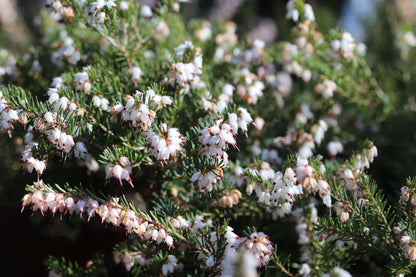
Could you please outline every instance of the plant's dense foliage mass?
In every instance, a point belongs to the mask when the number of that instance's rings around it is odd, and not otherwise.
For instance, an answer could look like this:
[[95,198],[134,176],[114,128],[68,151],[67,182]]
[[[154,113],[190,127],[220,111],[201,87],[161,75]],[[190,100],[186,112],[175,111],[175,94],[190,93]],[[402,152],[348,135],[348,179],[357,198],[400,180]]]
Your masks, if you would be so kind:
[[[416,180],[410,178],[389,203],[367,172],[378,152],[375,144],[362,136],[366,133],[378,134],[384,123],[403,102],[403,98],[383,90],[367,62],[365,45],[357,41],[347,32],[335,28],[326,34],[321,34],[311,5],[299,0],[287,2],[287,23],[292,29],[291,40],[265,46],[262,40],[238,38],[236,24],[229,22],[209,23],[203,20],[194,20],[185,25],[178,11],[182,1],[170,0],[162,1],[153,8],[130,1],[49,0],[37,21],[42,46],[17,59],[7,50],[0,52],[0,73],[3,85],[0,94],[1,129],[11,137],[22,137],[20,146],[22,171],[34,178],[22,200],[23,211],[58,217],[64,222],[71,217],[81,217],[82,224],[98,219],[104,226],[111,225],[128,234],[128,240],[115,246],[112,258],[97,254],[86,267],[58,258],[49,258],[46,264],[52,276],[168,276],[172,275],[203,276],[256,276],[259,272],[268,276],[350,276],[349,270],[364,258],[379,264],[390,276],[404,276],[416,268]],[[390,5],[389,21],[400,57],[396,57],[397,64],[410,66],[416,38],[398,3]],[[394,78],[409,83],[413,73],[404,67]],[[68,171],[80,176],[81,183],[66,183]],[[414,110],[414,102],[407,98],[408,109]]]

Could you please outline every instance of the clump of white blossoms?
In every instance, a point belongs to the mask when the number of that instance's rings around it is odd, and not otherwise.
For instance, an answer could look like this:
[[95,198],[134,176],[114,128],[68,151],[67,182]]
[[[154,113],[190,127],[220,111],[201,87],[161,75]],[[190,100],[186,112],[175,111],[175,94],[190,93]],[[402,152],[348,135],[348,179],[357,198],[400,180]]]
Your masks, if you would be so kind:
[[230,62],[233,58],[233,50],[238,40],[237,35],[235,34],[237,27],[235,23],[230,21],[226,21],[224,25],[225,29],[223,33],[219,33],[215,38],[216,46],[214,57],[214,61],[218,62]]
[[175,161],[176,160],[176,156],[178,152],[182,152],[181,143],[185,142],[185,140],[179,132],[177,128],[167,128],[167,124],[163,123],[161,127],[162,134],[158,134],[151,132],[148,134],[147,139],[151,146],[150,153],[157,156],[158,160],[162,163],[167,163],[171,155]]
[[167,276],[174,273],[175,270],[180,272],[183,266],[181,263],[179,263],[176,257],[172,255],[168,255],[167,259],[167,263],[165,263],[162,267],[162,272],[163,276]]
[[316,85],[315,87],[315,91],[321,94],[327,99],[332,98],[333,96],[334,91],[336,91],[337,87],[335,83],[333,81],[326,79],[321,83]]
[[363,171],[366,167],[367,169],[371,166],[369,164],[373,162],[375,157],[377,157],[378,153],[377,147],[373,144],[371,143],[367,146],[369,147],[364,148],[362,152],[361,153],[357,153],[354,157],[354,169]]
[[192,183],[196,183],[197,184],[201,194],[204,194],[206,190],[207,192],[211,194],[212,190],[216,187],[218,181],[222,179],[223,177],[223,171],[221,168],[217,167],[217,168],[210,170],[209,170],[202,172],[197,172],[193,174],[189,181]]
[[225,84],[222,89],[222,94],[220,95],[218,100],[216,104],[216,110],[221,114],[228,105],[229,104],[233,102],[233,94],[235,87],[230,84]]
[[[202,74],[202,55],[199,48],[195,48],[191,42],[187,41],[182,44],[174,48],[175,53],[177,58],[183,60],[183,62],[179,62],[172,65],[172,69],[169,81],[173,86],[174,81],[180,86],[181,92],[185,94],[189,93],[190,89],[196,89],[200,84],[200,77]],[[189,53],[193,56],[183,55],[186,53]]]
[[22,111],[12,109],[5,98],[3,96],[2,92],[0,92],[0,117],[1,121],[0,126],[3,131],[8,131],[13,128],[13,127],[12,123],[19,120],[19,115]]
[[228,121],[232,129],[232,133],[235,135],[237,134],[239,127],[246,135],[247,137],[248,124],[253,124],[254,122],[251,116],[245,108],[240,108],[234,113],[228,114]]
[[125,266],[125,270],[129,271],[136,265],[138,265],[142,267],[148,266],[149,262],[150,263],[149,259],[146,259],[143,252],[136,251],[134,252],[130,252],[124,251],[126,252],[120,252],[116,250],[116,251],[113,252],[113,257],[116,264],[118,264],[122,262]]
[[113,165],[107,165],[105,169],[106,175],[106,180],[108,180],[112,177],[116,178],[120,183],[121,186],[122,184],[122,180],[123,180],[127,181],[133,188],[133,183],[131,178],[130,176],[132,172],[132,170],[131,163],[127,157],[122,156],[118,158],[118,162],[117,162]]
[[228,159],[228,155],[225,151],[229,149],[229,145],[236,147],[237,143],[234,137],[232,128],[228,123],[223,123],[222,124],[223,120],[218,120],[214,126],[210,127],[205,127],[201,132],[199,139],[199,143],[201,143],[200,155],[203,156],[214,157],[218,157],[226,162]]
[[88,67],[84,67],[82,72],[79,72],[74,75],[73,82],[74,83],[77,85],[77,90],[83,91],[84,93],[89,94],[91,88],[91,84],[89,81],[89,77],[88,73],[89,69]]
[[98,95],[94,95],[92,99],[92,102],[95,107],[99,108],[104,111],[107,111],[109,103],[108,99],[102,96],[97,94]]
[[54,63],[59,65],[60,64],[65,60],[74,65],[78,63],[81,59],[81,55],[80,51],[76,47],[72,38],[68,36],[68,34],[66,30],[62,30],[60,33],[60,42],[61,46],[53,53],[51,58]]
[[258,77],[254,74],[250,72],[248,68],[243,68],[240,73],[240,74],[239,78],[243,81],[237,86],[237,95],[243,99],[249,104],[256,104],[259,98],[263,96],[263,90],[265,87],[264,83],[262,81],[258,80]]
[[286,168],[284,175],[280,172],[276,172],[273,182],[274,186],[272,192],[268,198],[269,199],[267,205],[272,213],[273,219],[277,219],[278,216],[282,218],[286,215],[292,213],[292,209],[296,196],[302,196],[303,192],[302,186],[297,184],[295,172],[290,168]]
[[132,96],[129,95],[124,98],[125,102],[125,105],[119,103],[111,107],[106,110],[112,115],[112,121],[116,121],[118,115],[121,115],[121,119],[129,123],[134,127],[139,128],[142,132],[146,132],[150,129],[153,122],[156,117],[156,111],[160,109],[160,108],[164,108],[168,105],[172,105],[173,103],[169,96],[156,95],[153,90],[149,90],[145,93],[138,91]]

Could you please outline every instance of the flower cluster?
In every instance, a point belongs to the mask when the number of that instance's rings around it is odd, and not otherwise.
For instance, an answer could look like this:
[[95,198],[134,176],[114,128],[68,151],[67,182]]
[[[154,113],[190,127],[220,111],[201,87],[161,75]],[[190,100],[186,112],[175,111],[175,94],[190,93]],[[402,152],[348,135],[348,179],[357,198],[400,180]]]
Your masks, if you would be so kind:
[[344,149],[343,146],[343,144],[339,141],[330,141],[327,145],[327,149],[329,153],[332,157],[335,157],[338,153],[342,153]]
[[167,106],[171,106],[175,105],[171,97],[166,95],[156,94],[154,90],[150,89],[146,91],[145,102],[146,103],[150,104],[151,108],[155,111],[157,111],[162,108],[166,108]]
[[228,159],[228,154],[224,151],[228,150],[229,145],[238,146],[234,137],[232,127],[228,123],[223,123],[222,124],[223,120],[219,120],[211,127],[205,127],[201,132],[199,139],[199,143],[201,143],[200,155],[203,156],[214,157],[218,157],[226,162]]
[[243,254],[243,260],[249,260],[254,263],[255,263],[254,268],[248,266],[245,270],[254,271],[256,267],[266,266],[268,264],[274,249],[273,245],[270,241],[268,236],[261,232],[256,232],[252,233],[249,237],[237,237],[232,231],[234,230],[230,227],[227,227],[227,232],[225,236],[227,240],[227,246],[225,249],[224,258],[221,263],[222,276],[234,276],[236,267],[235,265],[238,261],[240,255],[239,254],[241,251]]
[[[0,49],[0,77],[9,76],[16,78],[15,77],[19,76],[20,73],[17,66],[17,62],[15,57],[8,50],[4,49]],[[32,63],[32,67],[37,67],[35,66],[34,66]],[[35,60],[33,64],[36,64]]]
[[82,218],[83,214],[87,213],[89,220],[92,216],[97,215],[101,218],[102,222],[110,223],[116,226],[123,226],[129,234],[134,233],[138,235],[141,239],[148,241],[153,241],[157,244],[164,243],[170,247],[173,246],[173,239],[163,227],[157,223],[153,223],[150,217],[139,214],[128,207],[124,207],[119,204],[117,199],[105,202],[101,204],[94,198],[87,196],[82,197],[74,195],[70,193],[63,193],[55,192],[52,188],[48,187],[40,180],[30,187],[30,192],[25,195],[22,200],[22,211],[25,206],[31,206],[33,212],[38,210],[43,214],[49,209],[53,215],[58,211],[61,215],[66,214],[72,215],[77,213]]
[[314,124],[311,128],[311,132],[313,135],[315,144],[318,145],[320,145],[323,139],[328,128],[327,123],[323,120],[319,120],[318,124]]
[[213,188],[215,188],[218,181],[222,179],[223,177],[223,172],[221,168],[220,167],[216,167],[215,169],[199,172],[194,173],[190,180],[191,183],[197,183],[199,189],[201,194],[204,194],[206,190],[210,193],[212,192]]
[[167,276],[174,273],[176,271],[182,271],[183,265],[183,264],[178,262],[177,258],[173,255],[168,255],[167,260],[167,261],[162,267],[162,272],[163,276]]
[[[300,16],[300,12],[297,10],[296,5],[297,0],[289,0],[286,6],[287,11],[286,16],[287,19],[290,19],[296,22],[299,20]],[[302,14],[304,19],[310,21],[314,22],[315,18],[314,13],[312,7],[308,4],[303,4],[303,9]]]
[[306,274],[310,269],[307,263],[310,259],[311,250],[309,249],[311,241],[311,234],[309,233],[312,228],[310,228],[312,225],[317,223],[318,219],[318,213],[316,208],[312,203],[308,207],[309,212],[305,213],[301,207],[293,211],[294,216],[296,221],[296,227],[295,229],[298,236],[297,242],[301,247],[301,254],[300,261],[304,263],[302,266],[301,270],[305,271]]
[[80,91],[85,92],[83,93],[89,94],[89,93],[91,89],[91,84],[89,81],[89,77],[88,73],[89,71],[89,67],[84,67],[82,72],[79,72],[74,75],[73,82],[74,83],[77,85],[77,90]]
[[334,205],[335,207],[336,214],[340,219],[342,223],[343,221],[343,223],[349,220],[349,214],[347,210],[346,211],[345,206],[342,202],[338,202]]
[[[259,169],[251,168],[246,169],[250,175],[261,177],[261,183],[257,180],[250,180],[246,177],[239,177],[235,182],[247,183],[246,191],[248,195],[251,195],[254,190],[259,202],[267,207],[267,212],[272,214],[273,219],[276,220],[278,216],[283,217],[288,214],[292,214],[292,207],[297,196],[301,197],[303,193],[303,189],[301,184],[297,183],[297,179],[295,173],[291,168],[286,168],[284,175],[281,171],[275,172],[267,162],[262,162]],[[273,185],[269,185],[268,181],[273,181]],[[237,170],[241,170],[238,167]]]
[[[244,169],[249,171],[251,175],[257,175],[264,181],[269,180],[273,180],[273,179],[275,175],[275,171],[271,168],[270,164],[266,162],[263,162],[258,166],[253,165],[248,168]],[[262,187],[258,186],[257,186],[256,182],[250,181],[249,182],[247,186],[246,191],[248,195],[251,195],[253,191],[256,191],[256,194],[263,193]],[[263,203],[263,200],[259,201]],[[246,177],[247,181],[249,180]]]
[[[329,208],[331,208],[331,191],[328,182],[321,177],[316,173],[314,168],[310,165],[307,159],[298,158],[297,163],[296,170],[297,183],[302,185],[303,191],[306,193],[312,193],[314,194],[318,192],[324,204]],[[320,168],[321,174],[323,174],[324,168],[322,167]]]
[[45,135],[48,139],[53,145],[55,149],[59,150],[67,158],[71,151],[74,150],[74,155],[79,159],[84,159],[88,153],[87,149],[84,144],[85,143],[79,142],[75,143],[73,136],[63,131],[66,127],[64,123],[62,118],[57,115],[57,113],[47,112],[42,117],[37,117],[33,126],[33,130],[36,130]]
[[72,38],[68,36],[68,34],[66,30],[62,30],[60,33],[60,37],[59,46],[52,55],[52,60],[55,64],[60,65],[65,60],[69,63],[75,65],[81,60],[81,54],[77,48]]
[[286,168],[284,175],[280,172],[276,173],[273,181],[274,187],[272,192],[268,198],[267,205],[272,213],[273,218],[276,220],[277,216],[282,217],[292,212],[292,207],[295,199],[293,198],[296,196],[302,196],[303,191],[301,185],[296,185],[296,177],[294,171],[290,168]]
[[336,83],[330,80],[326,79],[321,83],[320,83],[315,86],[315,90],[316,92],[321,94],[327,99],[332,98],[333,96],[334,90],[335,92],[337,88]]
[[131,73],[131,78],[134,84],[136,85],[140,79],[141,78],[142,72],[141,68],[137,66],[133,67],[129,70],[130,75]]
[[0,117],[1,121],[0,123],[0,127],[2,131],[7,131],[9,132],[13,127],[12,123],[19,120],[20,116],[18,115],[22,113],[22,111],[20,110],[15,110],[11,108],[7,101],[3,96],[3,94],[0,90]]
[[[305,59],[310,55],[310,51],[306,47],[308,46],[313,47],[310,43],[308,45],[306,41],[302,41],[302,48],[295,44],[289,43],[290,42],[285,43],[282,58],[281,56],[281,61],[284,65],[284,69],[288,74],[293,74],[302,79],[306,83],[310,81],[312,74],[310,70],[304,67],[295,59],[302,53]],[[288,88],[282,87],[286,89]]]
[[61,1],[57,0],[46,0],[45,5],[46,8],[55,20],[59,20],[63,19],[65,20],[69,20],[74,16],[74,12],[71,6],[64,6]]
[[347,190],[359,193],[358,187],[359,177],[359,173],[361,173],[357,170],[353,172],[352,169],[348,168],[345,165],[344,167],[339,169],[338,172],[338,176],[340,180],[340,186],[345,187]]
[[50,104],[53,108],[53,112],[57,113],[59,111],[66,111],[68,108],[71,113],[75,111],[77,109],[77,105],[73,102],[70,101],[66,96],[62,96],[57,88],[50,88],[47,92],[48,97],[49,95],[48,104]]
[[[173,85],[175,81],[181,88],[181,92],[185,94],[189,92],[191,88],[193,89],[197,88],[200,84],[200,77],[202,74],[202,56],[200,48],[195,48],[191,42],[187,41],[173,49],[177,57],[181,58],[185,58],[185,60],[190,60],[190,62],[179,62],[172,65],[172,70],[170,74],[169,82]],[[193,53],[193,57],[183,57],[186,50],[188,50]]]
[[126,251],[122,252],[118,251],[114,251],[113,253],[113,257],[114,261],[118,264],[121,262],[123,263],[127,271],[129,271],[136,265],[140,265],[141,267],[145,267],[151,263],[152,259],[146,258],[146,257],[145,253],[139,251],[133,252],[128,252]]
[[370,167],[370,163],[372,163],[373,162],[375,157],[377,157],[378,153],[378,151],[375,145],[371,143],[368,146],[363,149],[361,153],[357,153],[354,157],[354,168],[357,170],[363,171],[365,169]]
[[33,156],[33,150],[36,149],[36,148],[38,144],[33,142],[26,144],[25,147],[24,151],[23,151],[21,160],[24,165],[29,173],[32,173],[34,168],[38,176],[41,176],[46,167],[46,163],[44,160],[40,160],[34,157]]
[[162,164],[166,164],[171,156],[176,160],[176,156],[178,152],[182,152],[181,143],[185,142],[185,138],[180,134],[177,128],[167,128],[167,124],[163,123],[161,128],[163,133],[162,134],[158,134],[151,132],[147,135],[147,140],[150,144],[150,152],[152,155],[156,155],[158,159]]
[[117,6],[114,0],[97,0],[99,1],[92,2],[91,5],[90,14],[93,14],[100,11],[101,10],[106,7],[109,9],[115,9]]
[[225,207],[231,208],[235,205],[239,203],[239,199],[243,198],[241,192],[237,189],[232,189],[229,191],[225,191],[223,196],[220,198],[219,203],[220,207],[224,209],[227,208]]
[[225,28],[225,32],[221,33],[216,36],[215,41],[217,46],[215,50],[214,59],[214,61],[219,62],[231,62],[233,58],[233,49],[236,44],[238,39],[236,34],[235,33],[237,27],[236,24],[230,21],[227,21],[224,26]]
[[237,95],[241,98],[245,100],[248,104],[252,104],[254,105],[258,102],[258,98],[263,96],[263,90],[265,86],[263,82],[259,80],[258,76],[253,73],[250,72],[248,68],[243,68],[240,73],[239,77],[241,80],[237,86]]
[[106,180],[108,180],[112,177],[116,178],[120,183],[121,186],[122,184],[122,180],[123,180],[127,181],[133,188],[133,183],[131,178],[130,176],[132,172],[131,163],[127,157],[122,156],[118,158],[118,162],[117,162],[113,165],[107,165],[105,169],[106,175]]
[[236,244],[243,246],[251,253],[253,257],[257,262],[257,266],[266,266],[270,259],[270,257],[273,252],[274,248],[271,243],[268,236],[261,232],[254,232],[248,237],[243,237],[237,240]]
[[406,258],[411,261],[415,261],[416,259],[416,242],[409,236],[402,236],[400,240],[401,245],[403,249],[403,252]]
[[404,186],[401,189],[401,195],[400,200],[399,202],[401,206],[408,207],[412,214],[416,217],[416,191],[414,187]]
[[263,55],[264,53],[265,42],[259,39],[253,39],[255,40],[251,41],[252,47],[249,49],[244,50],[242,53],[238,54],[239,50],[235,55],[233,61],[233,63],[241,65],[246,66],[253,63],[258,62]]
[[331,53],[334,57],[340,56],[348,60],[349,60],[353,59],[357,54],[362,57],[365,53],[365,45],[361,43],[359,44],[356,43],[355,40],[350,33],[343,31],[340,39],[336,39],[331,42],[331,45],[333,53]]
[[42,180],[33,183],[35,184],[31,187],[32,191],[24,196],[22,200],[22,213],[25,206],[31,205],[33,213],[38,210],[43,214],[49,209],[54,216],[56,212],[60,212],[61,219],[63,214],[68,214],[72,216],[74,213],[79,214],[81,218],[85,211],[88,215],[88,219],[95,215],[96,212],[99,207],[99,203],[95,200],[89,197],[83,198],[78,198],[72,195],[64,193],[58,193],[50,189],[47,190],[41,187],[44,185]]
[[211,24],[208,22],[210,21],[203,21],[200,27],[195,30],[194,35],[197,40],[204,42],[210,39],[212,35],[212,31]]
[[238,110],[234,113],[229,114],[228,117],[228,121],[231,127],[232,131],[233,134],[236,135],[238,131],[238,127],[239,128],[246,134],[247,137],[247,127],[249,123],[253,124],[254,122],[251,116],[246,109],[242,108],[238,108]]
[[46,137],[49,142],[53,145],[54,149],[58,150],[63,156],[65,160],[66,160],[72,152],[75,158],[82,160],[86,159],[88,156],[88,150],[84,143],[80,141],[75,142],[74,137],[63,130],[65,130],[66,126],[63,122],[63,118],[59,116],[54,112],[47,112],[42,115],[35,118],[34,124],[27,128],[27,133],[25,137],[25,148],[22,154],[21,160],[30,174],[35,169],[39,177],[46,168],[46,163],[44,159],[40,160],[34,157],[33,155],[38,145],[34,138],[34,134],[38,133],[42,136]]
[[118,115],[121,114],[122,120],[128,122],[134,127],[139,128],[143,132],[147,132],[150,128],[156,116],[156,111],[162,107],[167,107],[165,106],[170,105],[174,102],[167,96],[156,95],[153,90],[149,90],[145,93],[137,91],[133,96],[128,95],[124,99],[126,103],[125,106],[119,103],[112,107],[107,110],[111,114],[113,123],[116,120]]
[[97,94],[95,95],[94,95],[92,99],[92,103],[95,107],[99,108],[103,111],[107,111],[108,110],[109,100],[101,95]]
[[233,92],[235,88],[230,84],[225,84],[222,89],[222,94],[217,98],[219,99],[211,99],[209,100],[204,97],[202,97],[203,105],[205,110],[210,110],[208,109],[214,110],[221,114],[222,114],[225,109],[228,105],[229,104],[233,102]]
[[410,49],[414,47],[416,47],[416,38],[415,34],[411,31],[401,32],[403,31],[396,31],[396,36],[397,38],[396,45],[399,49],[401,53],[401,55],[404,60],[408,60],[409,56]]

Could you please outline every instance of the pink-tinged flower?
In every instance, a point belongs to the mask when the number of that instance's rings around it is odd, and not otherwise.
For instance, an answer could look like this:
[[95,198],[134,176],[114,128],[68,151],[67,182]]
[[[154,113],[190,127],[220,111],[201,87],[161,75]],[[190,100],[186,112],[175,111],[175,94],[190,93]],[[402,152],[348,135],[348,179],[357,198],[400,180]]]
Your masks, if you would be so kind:
[[82,213],[84,212],[85,204],[86,204],[84,200],[80,199],[82,200],[78,200],[76,204],[76,209],[82,219]]
[[87,206],[88,220],[94,215],[95,211],[99,206],[98,201],[91,198],[90,197],[87,201],[86,208]]
[[71,197],[67,197],[65,200],[65,204],[67,211],[73,210],[73,206],[75,205],[75,202],[73,198]]
[[42,193],[42,192],[37,190],[32,194],[32,198],[31,201],[33,205],[33,211],[36,211],[34,210],[39,209],[43,216],[44,203],[45,205],[44,197]]
[[27,195],[26,193],[22,199],[22,206],[21,213],[22,213],[25,207],[26,206],[30,204],[32,200],[32,196],[31,198],[32,195],[29,193],[27,193]]
[[107,205],[100,205],[96,210],[97,214],[101,217],[102,221],[102,223],[107,220],[107,219],[109,215],[109,210]]

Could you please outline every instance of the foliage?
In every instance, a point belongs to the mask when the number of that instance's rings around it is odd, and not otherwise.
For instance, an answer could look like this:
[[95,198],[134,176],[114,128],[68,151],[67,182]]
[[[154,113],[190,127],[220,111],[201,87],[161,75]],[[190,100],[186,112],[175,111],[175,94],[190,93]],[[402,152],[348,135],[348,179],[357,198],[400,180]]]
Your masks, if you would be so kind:
[[[265,276],[350,276],[350,272],[360,272],[358,264],[369,260],[395,276],[405,276],[416,269],[416,179],[410,177],[400,194],[388,199],[369,173],[370,165],[378,154],[377,146],[365,136],[385,143],[384,124],[390,124],[398,116],[411,117],[415,104],[410,92],[414,71],[411,62],[416,44],[416,37],[411,31],[412,25],[400,11],[400,2],[385,6],[396,11],[386,16],[397,46],[390,67],[373,69],[371,65],[378,52],[372,52],[346,32],[336,28],[321,34],[311,6],[299,0],[288,1],[286,16],[292,26],[290,40],[268,45],[257,39],[240,39],[236,34],[237,25],[231,22],[210,23],[199,18],[185,23],[179,13],[181,1],[171,0],[160,1],[153,9],[132,1],[108,1],[50,0],[39,18],[40,43],[23,57],[15,57],[5,50],[0,53],[1,75],[0,109],[1,129],[17,142],[22,168],[32,179],[22,200],[23,207],[46,216],[58,214],[64,222],[78,214],[83,225],[94,218],[127,234],[128,239],[115,245],[112,258],[98,253],[84,266],[64,258],[49,257],[45,263],[51,276],[163,276],[184,274],[188,276],[254,276],[260,273]],[[386,70],[393,75],[378,80],[379,70]],[[396,94],[396,85],[406,91]],[[408,106],[397,115],[398,107]]]

